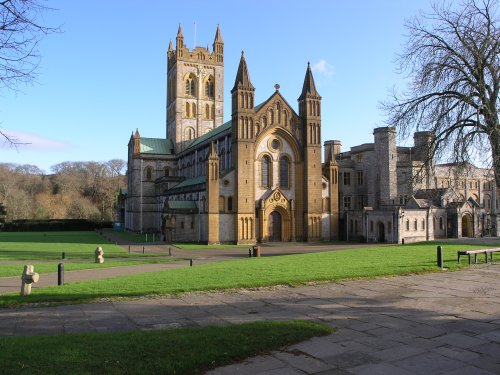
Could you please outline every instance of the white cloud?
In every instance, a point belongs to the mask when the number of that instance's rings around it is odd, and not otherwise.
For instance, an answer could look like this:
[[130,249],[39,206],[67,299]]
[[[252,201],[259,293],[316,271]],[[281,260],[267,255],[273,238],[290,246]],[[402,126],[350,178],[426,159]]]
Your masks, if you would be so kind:
[[[20,131],[1,128],[1,132],[8,136],[13,140],[19,143],[17,147],[22,149],[29,150],[54,151],[61,151],[70,149],[73,145],[56,140],[47,138],[34,134]],[[12,146],[7,140],[3,139],[4,137],[0,136],[0,148],[11,148]]]
[[334,67],[327,62],[326,60],[320,58],[319,62],[313,64],[312,66],[312,70],[329,78],[333,76],[335,72]]

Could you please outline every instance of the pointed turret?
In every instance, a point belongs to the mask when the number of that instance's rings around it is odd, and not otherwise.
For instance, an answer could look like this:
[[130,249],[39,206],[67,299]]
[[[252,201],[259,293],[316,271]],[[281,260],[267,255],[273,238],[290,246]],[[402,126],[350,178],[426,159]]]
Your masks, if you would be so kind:
[[321,98],[316,89],[313,76],[312,71],[310,67],[310,63],[308,61],[308,64],[304,81],[302,92],[299,98],[298,99],[299,101],[305,99],[307,95],[314,97]]
[[220,28],[220,24],[219,26],[218,24],[216,34],[214,39],[213,48],[213,52],[215,57],[215,61],[218,63],[223,63],[223,57],[224,43],[222,39]]
[[182,32],[182,26],[183,25],[179,24],[178,33],[177,32],[176,43],[176,47],[177,57],[182,57],[183,53],[184,44],[183,42],[184,38]]
[[221,42],[219,43],[223,43],[223,40],[221,34],[220,28],[220,24],[218,24],[217,27],[216,35],[215,36],[214,43]]
[[242,53],[237,73],[234,86],[230,93],[232,93],[236,90],[240,88],[254,90],[254,87],[251,82],[243,50]]
[[134,156],[138,156],[140,153],[140,142],[141,144],[140,138],[140,134],[137,128],[136,130],[133,141],[134,141],[134,147],[133,152]]
[[210,148],[210,153],[207,162],[206,184],[207,194],[207,228],[208,234],[207,239],[209,244],[219,244],[219,190],[219,159],[216,148],[215,142],[212,142]]
[[168,52],[173,52],[173,46],[172,39],[170,39],[168,50]]

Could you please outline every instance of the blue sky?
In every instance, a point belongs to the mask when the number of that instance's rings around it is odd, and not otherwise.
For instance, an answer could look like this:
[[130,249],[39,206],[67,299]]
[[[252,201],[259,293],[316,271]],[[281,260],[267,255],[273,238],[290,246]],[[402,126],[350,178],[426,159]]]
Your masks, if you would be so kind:
[[194,22],[196,22],[196,45],[211,46],[219,22],[225,44],[225,120],[230,119],[230,94],[242,49],[244,50],[252,82],[256,89],[255,103],[261,103],[272,94],[276,83],[287,100],[296,110],[308,61],[312,67],[317,88],[322,97],[322,140],[341,139],[345,151],[352,146],[372,141],[373,128],[386,125],[378,103],[387,98],[388,90],[394,86],[403,87],[403,78],[396,73],[395,58],[405,41],[404,20],[431,6],[428,1],[411,0],[307,1],[173,1],[78,1],[50,0],[46,3],[57,10],[45,15],[45,24],[62,27],[63,33],[48,36],[39,46],[42,59],[36,84],[21,88],[21,92],[0,91],[0,125],[3,131],[31,144],[14,149],[0,141],[0,161],[21,164],[33,164],[50,173],[50,166],[63,161],[104,161],[116,158],[126,159],[128,142],[131,132],[138,128],[143,137],[165,137],[166,55],[170,38],[175,42],[178,24],[182,22],[186,45],[191,49],[194,43]]

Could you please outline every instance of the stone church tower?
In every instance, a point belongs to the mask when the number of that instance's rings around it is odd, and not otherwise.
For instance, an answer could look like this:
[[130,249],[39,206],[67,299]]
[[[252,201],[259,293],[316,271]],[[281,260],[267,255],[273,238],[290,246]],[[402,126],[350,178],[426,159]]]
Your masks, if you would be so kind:
[[212,53],[208,47],[195,46],[191,52],[185,44],[181,25],[179,25],[176,41],[175,51],[171,40],[169,45],[168,54],[167,95],[166,111],[167,117],[167,138],[173,142],[175,152],[183,151],[191,141],[214,129],[223,123],[224,62],[224,45],[219,25],[215,34]]
[[321,177],[322,177],[321,152],[321,98],[316,89],[309,62],[308,65],[301,95],[298,99],[299,105],[299,115],[303,121],[303,134],[305,135],[304,146],[304,171],[306,178],[304,181],[304,223],[305,230],[304,237],[310,240],[319,240],[321,236],[322,193]]
[[234,86],[231,91],[232,97],[232,136],[233,164],[235,168],[235,175],[237,183],[235,189],[235,200],[237,215],[235,218],[235,235],[237,233],[238,243],[255,243],[255,203],[254,158],[255,137],[253,124],[255,115],[254,104],[254,93],[255,89],[252,85],[243,52],[242,53]]

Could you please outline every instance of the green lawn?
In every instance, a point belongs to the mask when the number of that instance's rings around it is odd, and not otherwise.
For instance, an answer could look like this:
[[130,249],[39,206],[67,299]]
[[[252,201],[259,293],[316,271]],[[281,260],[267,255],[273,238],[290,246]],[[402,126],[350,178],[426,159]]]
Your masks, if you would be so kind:
[[[114,244],[105,239],[94,232],[74,231],[76,232],[0,232],[0,260],[56,260],[61,259],[62,252],[65,252],[66,258],[71,259],[93,259],[96,247],[102,245],[105,259],[110,258],[140,257],[143,254],[128,254],[128,250]],[[163,256],[160,254],[146,254],[147,257],[156,256]]]
[[314,337],[328,334],[334,331],[330,327],[317,323],[301,321],[287,321],[283,322],[261,322],[211,327],[113,333],[86,334],[37,337],[0,338],[0,372],[7,374],[33,373],[40,374],[186,374],[201,373],[213,368],[236,362]]
[[94,253],[97,246],[102,246],[106,256],[112,256],[118,254],[121,256],[127,253],[124,249],[109,242],[94,232],[89,231],[85,232],[76,231],[74,232],[0,232],[0,260],[61,259],[61,252],[65,252],[68,258],[90,258],[94,257]]
[[[0,306],[6,306],[34,302],[76,303],[93,301],[100,298],[133,297],[148,295],[171,295],[184,292],[257,287],[276,285],[297,285],[309,282],[336,281],[341,280],[440,271],[436,265],[436,243],[420,243],[401,246],[378,246],[333,252],[243,259],[176,269],[167,271],[125,276],[117,278],[68,284],[59,287],[35,288],[28,298],[13,294],[0,296]],[[457,265],[456,254],[457,249],[478,248],[478,246],[453,244],[444,243],[443,254],[446,267],[452,270],[467,266],[465,258],[461,265]]]
[[[160,259],[144,259],[136,260],[132,259],[128,260],[105,260],[105,262],[101,264],[89,261],[87,262],[70,262],[66,261],[38,263],[33,262],[35,272],[42,274],[57,272],[59,263],[64,262],[64,271],[71,271],[87,269],[107,268],[111,267],[128,266],[143,264],[151,264],[166,263],[183,260],[180,258],[164,258]],[[0,264],[0,277],[20,276],[22,274],[25,263],[18,263],[14,264]]]

